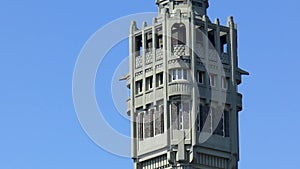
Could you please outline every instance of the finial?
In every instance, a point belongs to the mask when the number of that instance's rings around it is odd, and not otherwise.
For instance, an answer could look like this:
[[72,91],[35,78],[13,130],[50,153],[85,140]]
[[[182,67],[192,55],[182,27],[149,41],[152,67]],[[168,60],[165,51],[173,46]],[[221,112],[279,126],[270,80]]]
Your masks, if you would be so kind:
[[147,22],[143,22],[142,28],[143,26],[143,28],[147,27]]
[[133,21],[132,20],[130,29],[131,33],[132,33],[138,29],[137,26],[136,21]]
[[216,25],[220,25],[220,23],[219,18],[216,18],[214,22]]
[[228,17],[227,26],[229,26],[234,24],[233,16],[230,16]]
[[153,18],[152,23],[154,26],[157,22],[157,18]]

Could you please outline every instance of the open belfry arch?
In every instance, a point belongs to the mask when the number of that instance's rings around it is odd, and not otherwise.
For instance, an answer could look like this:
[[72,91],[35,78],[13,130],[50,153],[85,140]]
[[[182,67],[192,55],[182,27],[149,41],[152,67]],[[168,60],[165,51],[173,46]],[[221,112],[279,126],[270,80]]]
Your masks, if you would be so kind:
[[130,97],[127,101],[127,112],[131,119],[132,155],[135,169],[159,169],[166,168],[191,169],[195,168],[208,169],[237,169],[239,158],[239,143],[238,114],[242,109],[242,96],[238,91],[238,86],[241,82],[241,76],[249,74],[238,67],[237,36],[237,26],[230,16],[226,26],[220,25],[219,20],[211,22],[207,15],[208,0],[155,0],[158,7],[158,15],[149,27],[146,22],[138,29],[136,23],[132,22],[130,30],[130,73],[123,79],[127,81],[127,85],[130,90]]

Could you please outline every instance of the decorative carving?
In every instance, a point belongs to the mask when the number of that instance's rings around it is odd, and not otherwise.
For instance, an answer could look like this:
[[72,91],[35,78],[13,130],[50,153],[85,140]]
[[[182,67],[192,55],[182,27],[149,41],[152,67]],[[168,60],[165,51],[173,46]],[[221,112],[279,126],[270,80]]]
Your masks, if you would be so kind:
[[163,52],[161,48],[157,49],[156,49],[155,53],[156,51],[156,61],[162,60],[163,58]]
[[149,68],[144,71],[147,73],[154,71],[153,70],[153,68]]
[[178,57],[183,56],[185,56],[185,47],[187,46],[183,45],[174,45],[173,48],[174,46],[173,54]]
[[143,60],[142,56],[137,56],[136,59],[136,68],[139,68],[143,66]]
[[152,51],[150,51],[146,53],[146,65],[153,63],[152,58],[153,60],[153,55]]
[[138,77],[143,75],[143,72],[141,71],[136,73],[135,72],[135,77]]
[[158,69],[163,68],[163,64],[158,64],[160,65],[156,65],[156,69]]

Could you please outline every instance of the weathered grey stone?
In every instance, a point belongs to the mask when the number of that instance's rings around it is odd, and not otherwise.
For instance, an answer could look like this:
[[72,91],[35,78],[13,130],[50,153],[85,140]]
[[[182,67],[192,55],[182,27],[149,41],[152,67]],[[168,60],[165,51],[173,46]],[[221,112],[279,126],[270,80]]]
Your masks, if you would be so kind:
[[[177,168],[188,169],[192,168],[221,169],[236,169],[239,159],[238,112],[242,110],[242,95],[238,93],[237,85],[241,83],[241,76],[249,74],[238,67],[237,57],[237,28],[232,16],[228,18],[227,26],[221,26],[219,19],[215,19],[213,24],[207,16],[208,0],[156,0],[158,7],[158,17],[153,19],[152,26],[148,26],[145,21],[139,31],[135,22],[132,22],[130,34],[130,73],[122,79],[127,81],[127,85],[131,91],[130,97],[127,101],[127,112],[132,118],[131,126],[133,139],[132,155],[135,169],[148,169]],[[201,83],[197,80],[199,72],[204,72]],[[200,136],[208,136],[206,140]],[[148,85],[151,78],[152,85]]]

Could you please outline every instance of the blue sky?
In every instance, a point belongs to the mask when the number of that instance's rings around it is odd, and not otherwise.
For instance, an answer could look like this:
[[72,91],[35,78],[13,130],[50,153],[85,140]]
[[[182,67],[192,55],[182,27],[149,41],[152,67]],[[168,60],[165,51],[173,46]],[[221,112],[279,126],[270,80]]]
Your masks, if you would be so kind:
[[[89,139],[80,126],[73,106],[72,93],[72,80],[73,72],[77,58],[82,47],[92,34],[109,22],[123,16],[140,12],[156,12],[155,0],[101,1],[97,0],[75,1],[39,1],[35,0],[19,1],[1,0],[0,5],[0,121],[0,169],[71,169],[132,168],[132,160],[116,156],[101,149]],[[300,142],[299,124],[300,112],[298,106],[300,92],[298,88],[300,81],[298,71],[300,65],[299,48],[299,40],[300,14],[299,10],[300,2],[296,0],[276,1],[242,1],[238,0],[216,1],[211,0],[209,14],[213,21],[217,16],[224,25],[228,16],[233,15],[239,29],[239,63],[241,67],[250,72],[251,76],[245,77],[240,89],[244,96],[244,109],[240,115],[241,158],[240,169],[263,169],[267,168],[280,169],[284,168],[297,169],[296,161],[299,160]],[[114,48],[106,58],[104,66],[99,69],[96,82],[97,99],[101,100],[105,95],[101,89],[101,83],[110,78],[113,72],[103,72],[107,69],[111,70],[126,57],[128,44],[124,40]],[[105,108],[112,113],[104,115],[109,123],[118,131],[125,134],[129,134],[129,122],[117,114],[109,96]]]

